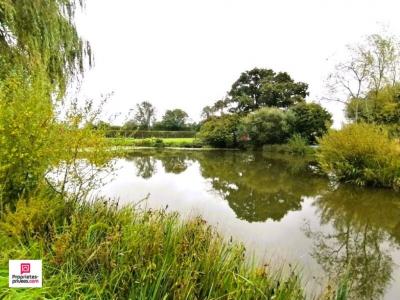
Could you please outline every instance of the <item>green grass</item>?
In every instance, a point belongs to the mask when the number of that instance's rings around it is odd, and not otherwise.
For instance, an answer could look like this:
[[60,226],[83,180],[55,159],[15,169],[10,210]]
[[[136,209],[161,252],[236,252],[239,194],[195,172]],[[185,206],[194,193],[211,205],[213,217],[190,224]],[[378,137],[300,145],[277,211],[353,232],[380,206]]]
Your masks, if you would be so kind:
[[[299,282],[299,278],[294,272],[285,277],[263,266],[250,263],[245,257],[245,249],[239,244],[225,241],[199,217],[182,222],[176,214],[171,214],[164,211],[141,211],[131,207],[119,208],[115,205],[109,205],[102,201],[89,204],[64,201],[54,196],[42,195],[28,201],[18,201],[16,211],[3,214],[0,220],[0,299],[7,299],[304,299],[304,294]],[[43,259],[44,288],[38,289],[11,289],[7,287],[6,272],[9,259],[23,259]]]
[[121,146],[144,147],[175,147],[196,148],[200,148],[204,145],[197,139],[193,138],[148,138],[144,139],[126,138],[108,138],[107,140],[109,141],[111,146]]

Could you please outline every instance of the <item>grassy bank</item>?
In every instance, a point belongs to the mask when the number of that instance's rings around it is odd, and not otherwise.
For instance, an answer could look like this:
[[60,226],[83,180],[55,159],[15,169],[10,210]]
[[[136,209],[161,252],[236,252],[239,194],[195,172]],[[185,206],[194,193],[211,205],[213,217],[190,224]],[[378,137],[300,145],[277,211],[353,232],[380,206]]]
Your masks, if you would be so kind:
[[[262,299],[304,299],[304,294],[295,273],[285,278],[261,265],[257,266],[246,262],[243,247],[237,244],[224,242],[213,229],[198,218],[183,222],[179,220],[177,214],[169,214],[163,211],[139,211],[129,207],[120,209],[101,201],[90,204],[79,204],[62,200],[54,196],[40,195],[27,202],[19,201],[15,212],[4,212],[0,220],[0,298],[11,299]],[[8,259],[43,259],[44,288],[39,289],[9,289],[7,277]]]
[[144,139],[126,138],[107,138],[111,146],[121,146],[144,147],[170,147],[193,148],[202,148],[203,146],[200,140],[193,138],[148,138]]

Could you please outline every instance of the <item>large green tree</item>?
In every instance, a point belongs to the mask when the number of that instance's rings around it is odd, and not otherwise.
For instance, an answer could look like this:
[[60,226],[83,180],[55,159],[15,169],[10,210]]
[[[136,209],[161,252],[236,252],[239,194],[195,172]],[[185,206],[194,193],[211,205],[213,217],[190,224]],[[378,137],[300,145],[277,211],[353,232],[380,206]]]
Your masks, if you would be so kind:
[[134,114],[134,119],[139,125],[141,129],[144,129],[149,130],[154,122],[155,120],[155,116],[156,110],[154,106],[149,102],[148,101],[144,101],[136,105],[135,116]]
[[54,100],[63,96],[70,80],[83,73],[86,60],[89,64],[91,60],[91,53],[89,45],[78,36],[74,22],[75,9],[83,3],[70,0],[0,0],[0,203],[4,203],[28,193],[35,188],[43,176],[46,169],[57,154],[56,141],[60,140],[60,128],[55,122]]
[[325,109],[319,104],[315,103],[310,103],[302,102],[290,108],[289,112],[293,112],[292,113],[294,117],[291,122],[292,129],[292,133],[296,133],[299,134],[309,142],[313,144],[328,131],[332,124],[332,115]]
[[263,107],[273,107],[286,108],[303,101],[308,94],[308,84],[301,82],[295,82],[288,73],[284,72],[275,73],[272,69],[262,69],[256,68],[249,71],[243,72],[237,81],[232,86],[225,101],[226,105],[229,106],[231,112],[240,113],[248,113]]
[[238,138],[237,133],[240,120],[239,116],[236,114],[231,114],[215,117],[211,117],[205,121],[202,125],[198,134],[198,137],[205,142],[205,143],[215,147],[233,147],[237,146],[238,142]]
[[183,130],[185,129],[188,117],[189,117],[187,113],[181,109],[175,109],[171,110],[167,110],[163,116],[161,121],[159,125],[160,128],[167,130],[173,130],[171,131],[179,130]]
[[15,72],[18,67],[22,68],[28,75],[41,69],[52,86],[52,92],[63,94],[71,77],[81,74],[84,70],[85,60],[86,58],[90,65],[92,56],[90,45],[79,37],[74,22],[74,17],[77,6],[81,6],[84,1],[68,0],[20,0],[16,1],[8,0],[1,0],[0,5],[0,75],[3,80],[11,72]]
[[285,143],[290,138],[291,130],[291,124],[294,117],[292,113],[276,108],[265,107],[245,116],[241,121],[239,130],[241,139],[244,141],[248,141],[257,146],[261,146],[267,144],[278,144]]
[[388,88],[393,88],[398,84],[400,77],[400,43],[397,38],[385,32],[381,34],[373,34],[368,36],[360,43],[348,46],[348,51],[346,60],[339,62],[335,67],[335,71],[330,74],[328,78],[328,94],[325,98],[330,101],[335,101],[343,103],[347,106],[351,105],[349,117],[356,122],[366,119],[365,115],[373,107],[363,102],[373,102],[380,97],[381,92],[386,93]]

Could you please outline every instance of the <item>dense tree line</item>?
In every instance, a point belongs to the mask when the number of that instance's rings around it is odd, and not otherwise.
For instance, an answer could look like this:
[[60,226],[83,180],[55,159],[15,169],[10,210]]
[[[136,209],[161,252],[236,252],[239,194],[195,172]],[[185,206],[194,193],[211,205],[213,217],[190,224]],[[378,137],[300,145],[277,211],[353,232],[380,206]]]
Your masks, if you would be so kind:
[[196,131],[198,128],[198,124],[190,121],[189,116],[184,110],[178,108],[166,110],[160,121],[157,121],[156,116],[157,109],[154,105],[147,101],[136,104],[136,107],[133,111],[133,117],[129,119],[121,126],[102,121],[92,125],[93,128],[98,129],[102,129],[109,133],[110,131],[117,132],[119,131],[124,132],[131,132],[139,130],[168,131]]
[[276,73],[272,70],[256,68],[242,73],[238,80],[234,82],[231,89],[223,100],[219,100],[212,106],[205,106],[202,112],[203,120],[199,135],[206,143],[220,147],[234,147],[249,144],[260,146],[267,144],[279,144],[286,143],[293,135],[299,135],[308,143],[315,143],[317,139],[327,132],[332,123],[331,115],[320,105],[316,103],[306,103],[305,98],[308,94],[308,84],[301,82],[296,82],[285,72]]

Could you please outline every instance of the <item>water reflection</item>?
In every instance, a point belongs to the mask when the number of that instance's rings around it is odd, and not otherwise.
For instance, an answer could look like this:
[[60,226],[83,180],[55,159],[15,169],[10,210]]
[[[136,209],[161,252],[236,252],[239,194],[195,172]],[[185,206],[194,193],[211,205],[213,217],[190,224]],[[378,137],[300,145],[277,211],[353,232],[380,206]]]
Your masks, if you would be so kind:
[[251,222],[261,222],[271,219],[275,221],[281,220],[288,212],[301,209],[302,196],[316,196],[326,189],[328,184],[326,180],[312,174],[309,168],[309,162],[281,155],[267,156],[261,152],[249,153],[215,152],[178,152],[150,151],[145,154],[138,152],[131,153],[127,158],[136,164],[138,175],[144,178],[148,178],[155,173],[155,159],[161,161],[165,172],[178,174],[186,170],[189,163],[195,161],[199,162],[202,176],[211,181],[214,191],[227,201],[238,218]]
[[211,153],[204,154],[199,160],[203,177],[210,179],[214,189],[222,194],[238,218],[251,222],[261,222],[271,219],[278,222],[290,211],[300,210],[303,196],[316,196],[327,187],[327,182],[311,173],[306,162],[299,159],[290,158],[279,156],[264,156],[260,153],[233,154],[225,152],[218,155]]
[[188,166],[187,158],[179,156],[174,156],[172,157],[165,157],[162,161],[163,166],[166,173],[170,173],[179,174],[186,170]]
[[[273,155],[260,152],[227,152],[167,151],[147,150],[143,152],[133,152],[126,157],[129,163],[133,163],[138,176],[149,181],[152,176],[163,175],[148,184],[145,189],[169,189],[158,192],[164,193],[170,197],[176,197],[183,192],[179,187],[184,179],[186,185],[192,182],[205,181],[214,199],[221,199],[235,215],[235,220],[223,220],[230,215],[226,211],[220,215],[216,212],[218,223],[228,224],[244,232],[242,236],[255,235],[254,239],[263,241],[265,247],[274,243],[291,248],[296,247],[286,241],[287,237],[278,233],[274,235],[271,231],[282,227],[284,232],[292,235],[310,258],[323,271],[325,276],[333,280],[340,278],[346,273],[350,275],[352,288],[352,299],[400,299],[400,271],[396,264],[400,264],[400,194],[388,190],[364,189],[346,186],[335,187],[330,184],[328,180],[313,173],[310,161],[282,155]],[[185,194],[179,205],[189,205],[191,196],[203,186],[197,183],[196,189],[185,186]],[[294,218],[289,216],[296,212],[309,226],[292,227]],[[159,185],[167,179],[167,173],[169,186]],[[203,203],[212,205],[208,197]],[[213,208],[221,208],[214,203]],[[304,259],[307,264],[311,261]]]
[[397,194],[386,191],[351,187],[341,187],[332,191],[328,191],[322,196],[318,198],[315,202],[321,217],[321,224],[332,224],[334,231],[328,232],[306,228],[306,234],[315,241],[312,255],[323,268],[327,275],[336,280],[346,274],[349,276],[352,289],[351,299],[381,299],[391,282],[394,263],[390,253],[391,248],[399,247],[400,209],[400,202]]
[[145,179],[151,178],[156,172],[156,159],[152,156],[148,155],[144,155],[142,156],[129,156],[129,160],[133,162],[135,164],[137,171],[136,175]]

